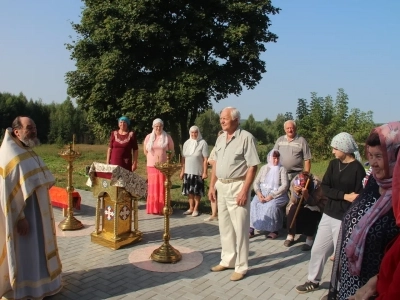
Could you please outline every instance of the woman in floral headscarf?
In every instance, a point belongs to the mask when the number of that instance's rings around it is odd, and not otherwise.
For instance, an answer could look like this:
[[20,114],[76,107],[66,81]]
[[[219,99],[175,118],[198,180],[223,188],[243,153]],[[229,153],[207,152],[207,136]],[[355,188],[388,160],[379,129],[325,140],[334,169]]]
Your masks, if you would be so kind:
[[254,229],[269,232],[267,238],[275,239],[278,235],[278,231],[283,227],[283,212],[281,208],[287,204],[289,200],[287,193],[289,186],[288,178],[286,169],[280,164],[280,152],[277,150],[273,150],[268,153],[267,160],[268,163],[261,168],[254,181],[253,187],[256,194],[253,199],[250,206],[250,227],[249,238],[254,237]]
[[192,126],[189,131],[190,138],[184,143],[182,153],[182,168],[180,174],[180,179],[183,180],[182,194],[188,196],[189,204],[189,209],[183,213],[186,215],[191,215],[195,217],[199,215],[198,209],[201,197],[204,196],[204,179],[208,178],[207,171],[208,145],[205,140],[203,140],[199,129],[197,126]]
[[340,230],[343,216],[362,189],[362,181],[366,173],[364,168],[360,161],[361,157],[358,151],[358,147],[352,136],[349,133],[343,132],[337,135],[332,139],[331,146],[335,159],[331,160],[325,173],[321,185],[324,194],[328,199],[324,208],[323,215],[319,224],[314,243],[312,248],[308,271],[308,281],[302,285],[295,287],[299,293],[307,293],[319,288],[319,283],[322,277],[323,269],[326,262],[329,256],[335,248]]
[[154,167],[156,162],[164,163],[167,159],[166,150],[173,151],[174,145],[172,138],[163,130],[164,122],[158,118],[153,121],[153,128],[152,133],[148,134],[145,139],[143,145],[144,153],[147,159],[148,191],[146,210],[148,214],[162,214],[164,205],[165,193],[165,186],[164,188],[165,176],[159,170]]
[[[395,174],[394,167],[396,163],[396,158],[400,145],[400,122],[393,122],[375,128],[368,137],[366,143],[366,154],[372,169],[372,173],[363,192],[350,207],[343,219],[341,234],[338,241],[337,248],[328,299],[367,299],[375,293],[376,276],[379,270],[385,250],[395,236],[399,233],[399,229],[396,225],[392,207],[392,190],[394,197],[395,192],[392,188],[392,176],[394,181]],[[386,288],[380,291],[380,298],[382,293],[390,293]],[[389,297],[383,299],[400,299],[400,297]],[[369,283],[355,294],[357,290],[368,282]],[[399,292],[399,284],[394,288]]]

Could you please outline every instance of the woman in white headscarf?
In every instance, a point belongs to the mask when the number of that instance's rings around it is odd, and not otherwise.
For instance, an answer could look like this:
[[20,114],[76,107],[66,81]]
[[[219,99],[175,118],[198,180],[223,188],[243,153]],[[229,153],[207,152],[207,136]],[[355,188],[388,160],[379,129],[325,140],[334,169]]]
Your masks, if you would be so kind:
[[267,238],[275,239],[278,235],[278,231],[283,227],[283,211],[281,208],[286,205],[289,199],[287,193],[289,186],[288,178],[286,169],[280,164],[280,152],[277,150],[273,150],[268,153],[267,160],[268,163],[261,168],[253,184],[253,187],[256,194],[251,202],[250,211],[250,227],[249,236],[254,238],[254,229],[269,232]]
[[203,141],[199,128],[196,126],[192,126],[189,131],[190,138],[183,144],[182,159],[182,168],[180,174],[180,179],[183,180],[182,190],[182,194],[188,196],[189,204],[189,209],[183,213],[186,215],[191,215],[195,217],[199,215],[198,206],[199,208],[200,198],[205,195],[204,188],[204,179],[208,178],[207,171],[208,145],[204,139]]
[[143,145],[144,153],[147,159],[148,190],[146,210],[148,214],[162,214],[164,205],[165,193],[165,189],[164,184],[165,180],[165,176],[158,170],[154,166],[156,162],[166,162],[167,158],[166,151],[174,151],[174,143],[170,135],[167,134],[163,129],[164,122],[158,118],[153,121],[153,128],[152,133],[148,134],[145,139]]
[[319,288],[319,284],[322,276],[324,266],[329,256],[335,249],[342,221],[344,215],[363,188],[362,181],[366,174],[365,170],[362,164],[357,144],[350,133],[343,132],[333,137],[331,144],[333,154],[336,158],[331,160],[324,175],[321,185],[323,194],[328,198],[324,210],[311,251],[311,257],[309,262],[308,275],[308,280],[302,285],[296,287],[297,292],[302,293],[310,292]]

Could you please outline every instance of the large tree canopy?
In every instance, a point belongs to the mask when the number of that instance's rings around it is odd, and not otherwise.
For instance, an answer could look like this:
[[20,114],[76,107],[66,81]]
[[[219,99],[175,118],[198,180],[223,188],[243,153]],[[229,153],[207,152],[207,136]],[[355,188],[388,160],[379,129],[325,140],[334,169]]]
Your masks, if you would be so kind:
[[[151,122],[155,117],[160,117],[167,121],[167,129],[173,132],[186,132],[188,127],[193,124],[198,114],[210,108],[212,99],[218,101],[232,94],[239,95],[243,88],[253,89],[262,78],[262,73],[266,72],[265,63],[260,58],[260,54],[266,50],[265,43],[276,42],[277,36],[269,31],[270,22],[269,15],[279,13],[279,8],[273,7],[270,0],[203,0],[199,1],[179,0],[170,1],[160,0],[84,0],[81,24],[71,24],[79,37],[66,46],[71,52],[71,59],[76,60],[76,70],[66,74],[69,95],[76,98],[78,105],[88,112],[88,121],[96,128],[98,133],[108,135],[108,131],[120,115],[124,114],[134,119],[138,130],[150,130]],[[185,134],[180,141],[187,139]]]

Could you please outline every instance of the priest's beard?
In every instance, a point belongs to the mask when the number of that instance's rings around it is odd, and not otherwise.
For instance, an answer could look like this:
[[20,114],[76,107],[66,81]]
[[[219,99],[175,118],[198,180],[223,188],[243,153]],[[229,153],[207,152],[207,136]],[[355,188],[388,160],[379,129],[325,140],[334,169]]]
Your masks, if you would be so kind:
[[31,148],[36,147],[34,146],[39,146],[40,144],[40,142],[38,138],[36,137],[32,138],[28,138],[26,137],[20,140],[27,146]]

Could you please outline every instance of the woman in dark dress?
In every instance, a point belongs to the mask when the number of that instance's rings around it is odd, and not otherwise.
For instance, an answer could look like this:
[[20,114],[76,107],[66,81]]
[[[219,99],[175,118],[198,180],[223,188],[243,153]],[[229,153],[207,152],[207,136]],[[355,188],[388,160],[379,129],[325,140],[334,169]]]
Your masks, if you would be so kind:
[[122,167],[128,170],[133,172],[137,169],[138,145],[135,132],[133,131],[129,131],[128,126],[130,125],[130,121],[127,117],[123,116],[118,119],[119,130],[114,131],[111,133],[108,151],[107,154],[107,164],[117,165]]
[[[378,273],[385,249],[391,240],[398,234],[399,230],[396,225],[391,204],[393,166],[396,161],[396,152],[399,146],[400,123],[389,123],[376,128],[371,133],[366,142],[366,152],[372,172],[363,191],[344,215],[335,255],[335,262],[332,273],[331,284],[328,299],[346,299],[355,294],[357,290]],[[381,160],[381,167],[376,163]]]

